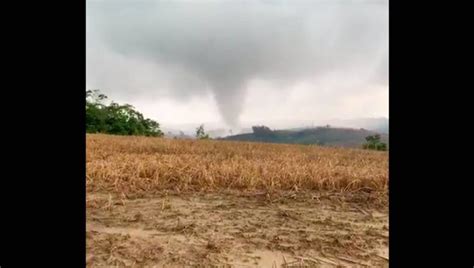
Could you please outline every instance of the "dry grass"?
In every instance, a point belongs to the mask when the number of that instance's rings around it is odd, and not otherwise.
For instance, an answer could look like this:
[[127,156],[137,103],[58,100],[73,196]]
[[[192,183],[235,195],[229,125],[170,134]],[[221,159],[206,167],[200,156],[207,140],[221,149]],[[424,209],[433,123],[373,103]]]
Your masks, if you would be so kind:
[[180,191],[215,191],[228,190],[277,192],[282,191],[334,190],[339,191],[371,191],[386,193],[388,186],[388,153],[355,149],[329,148],[325,147],[221,141],[176,140],[160,138],[113,136],[109,135],[88,134],[86,140],[86,156],[87,191],[103,191],[121,194],[152,193],[165,190]]
[[248,267],[311,267],[327,265],[334,267],[387,267],[388,237],[387,191],[388,177],[388,156],[386,152],[307,146],[219,141],[177,140],[158,138],[87,135],[87,197],[86,206],[87,220],[87,267],[232,267],[244,264]]

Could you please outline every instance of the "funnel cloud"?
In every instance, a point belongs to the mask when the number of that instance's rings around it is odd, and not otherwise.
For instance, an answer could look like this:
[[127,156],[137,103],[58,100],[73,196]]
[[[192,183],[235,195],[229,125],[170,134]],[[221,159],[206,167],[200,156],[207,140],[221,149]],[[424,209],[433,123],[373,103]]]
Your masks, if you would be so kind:
[[[265,117],[274,116],[299,119],[318,117],[340,117],[351,116],[350,111],[359,112],[354,116],[388,116],[388,0],[358,1],[352,0],[306,1],[161,1],[87,0],[87,83],[90,87],[101,88],[113,98],[131,102],[148,113],[166,117],[170,121],[200,115],[214,121],[211,110],[218,111],[221,120],[228,126],[238,126],[243,118],[247,120],[257,116]],[[215,107],[206,111],[188,106],[198,100]],[[175,112],[165,111],[161,108],[172,103],[177,103]],[[366,103],[370,101],[375,103],[371,109]]]

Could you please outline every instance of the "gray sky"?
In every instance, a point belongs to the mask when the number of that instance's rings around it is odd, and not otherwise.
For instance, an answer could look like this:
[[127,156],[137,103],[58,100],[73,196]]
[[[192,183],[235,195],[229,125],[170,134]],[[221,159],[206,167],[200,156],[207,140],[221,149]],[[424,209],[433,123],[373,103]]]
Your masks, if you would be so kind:
[[113,100],[132,104],[145,115],[163,124],[214,122],[229,126],[237,126],[243,122],[285,120],[323,120],[331,118],[388,117],[388,0],[256,1],[217,1],[87,0],[87,74],[86,83],[88,89],[100,89]]

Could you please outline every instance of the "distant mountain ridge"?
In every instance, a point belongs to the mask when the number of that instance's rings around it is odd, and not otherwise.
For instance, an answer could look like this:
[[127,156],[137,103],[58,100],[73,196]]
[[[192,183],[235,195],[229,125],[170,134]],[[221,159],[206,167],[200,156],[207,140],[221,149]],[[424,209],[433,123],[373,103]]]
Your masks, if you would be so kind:
[[379,118],[367,118],[345,119],[339,119],[329,120],[323,123],[328,124],[335,127],[354,128],[362,128],[370,130],[377,132],[388,134],[389,132],[389,122],[388,118],[383,117]]
[[[374,133],[387,134],[388,136],[389,128],[388,118],[382,117],[378,118],[365,118],[343,119],[334,119],[318,121],[319,122],[308,120],[301,120],[297,121],[287,120],[278,120],[266,122],[246,122],[238,129],[232,129],[219,124],[210,122],[204,123],[205,132],[212,138],[222,138],[234,136],[240,136],[236,134],[250,134],[253,132],[251,126],[262,125],[272,126],[274,128],[289,131],[300,131],[306,129],[313,129],[316,125],[323,126],[329,125],[331,128],[344,129],[365,129]],[[196,129],[200,124],[196,123],[194,124],[177,124],[179,125],[166,124],[161,128],[167,137],[188,138],[194,138]]]
[[346,128],[322,127],[314,127],[316,128],[311,128],[287,130],[276,130],[262,131],[262,133],[252,133],[229,136],[220,139],[227,140],[259,142],[279,143],[294,144],[313,144],[331,146],[336,146],[357,148],[361,148],[362,144],[366,142],[365,137],[376,134],[380,134],[382,142],[388,143],[388,134],[382,133],[361,128],[360,129]]

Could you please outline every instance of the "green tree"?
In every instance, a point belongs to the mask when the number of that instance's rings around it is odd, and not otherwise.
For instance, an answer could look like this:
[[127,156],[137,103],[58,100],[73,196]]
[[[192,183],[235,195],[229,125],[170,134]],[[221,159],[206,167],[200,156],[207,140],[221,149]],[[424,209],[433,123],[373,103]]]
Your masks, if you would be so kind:
[[261,126],[252,126],[252,128],[253,132],[256,137],[263,137],[261,138],[268,137],[272,137],[274,136],[274,132],[268,127],[263,125]]
[[202,123],[196,130],[196,138],[201,139],[208,139],[210,138],[208,134],[205,133],[204,126]]
[[95,132],[104,132],[105,128],[106,113],[105,109],[104,100],[108,98],[99,92],[99,90],[87,90],[86,93],[86,131],[94,133]]
[[363,144],[363,148],[366,149],[377,150],[381,151],[385,151],[387,150],[387,146],[386,143],[381,142],[381,138],[379,134],[374,134],[376,135],[371,135],[366,137],[366,143]]
[[134,107],[128,104],[121,105],[112,101],[108,105],[104,103],[107,97],[98,90],[86,90],[86,132],[91,133],[102,133],[122,135],[134,135],[157,136],[164,136],[157,122],[150,119],[146,119],[140,112],[136,111]]

